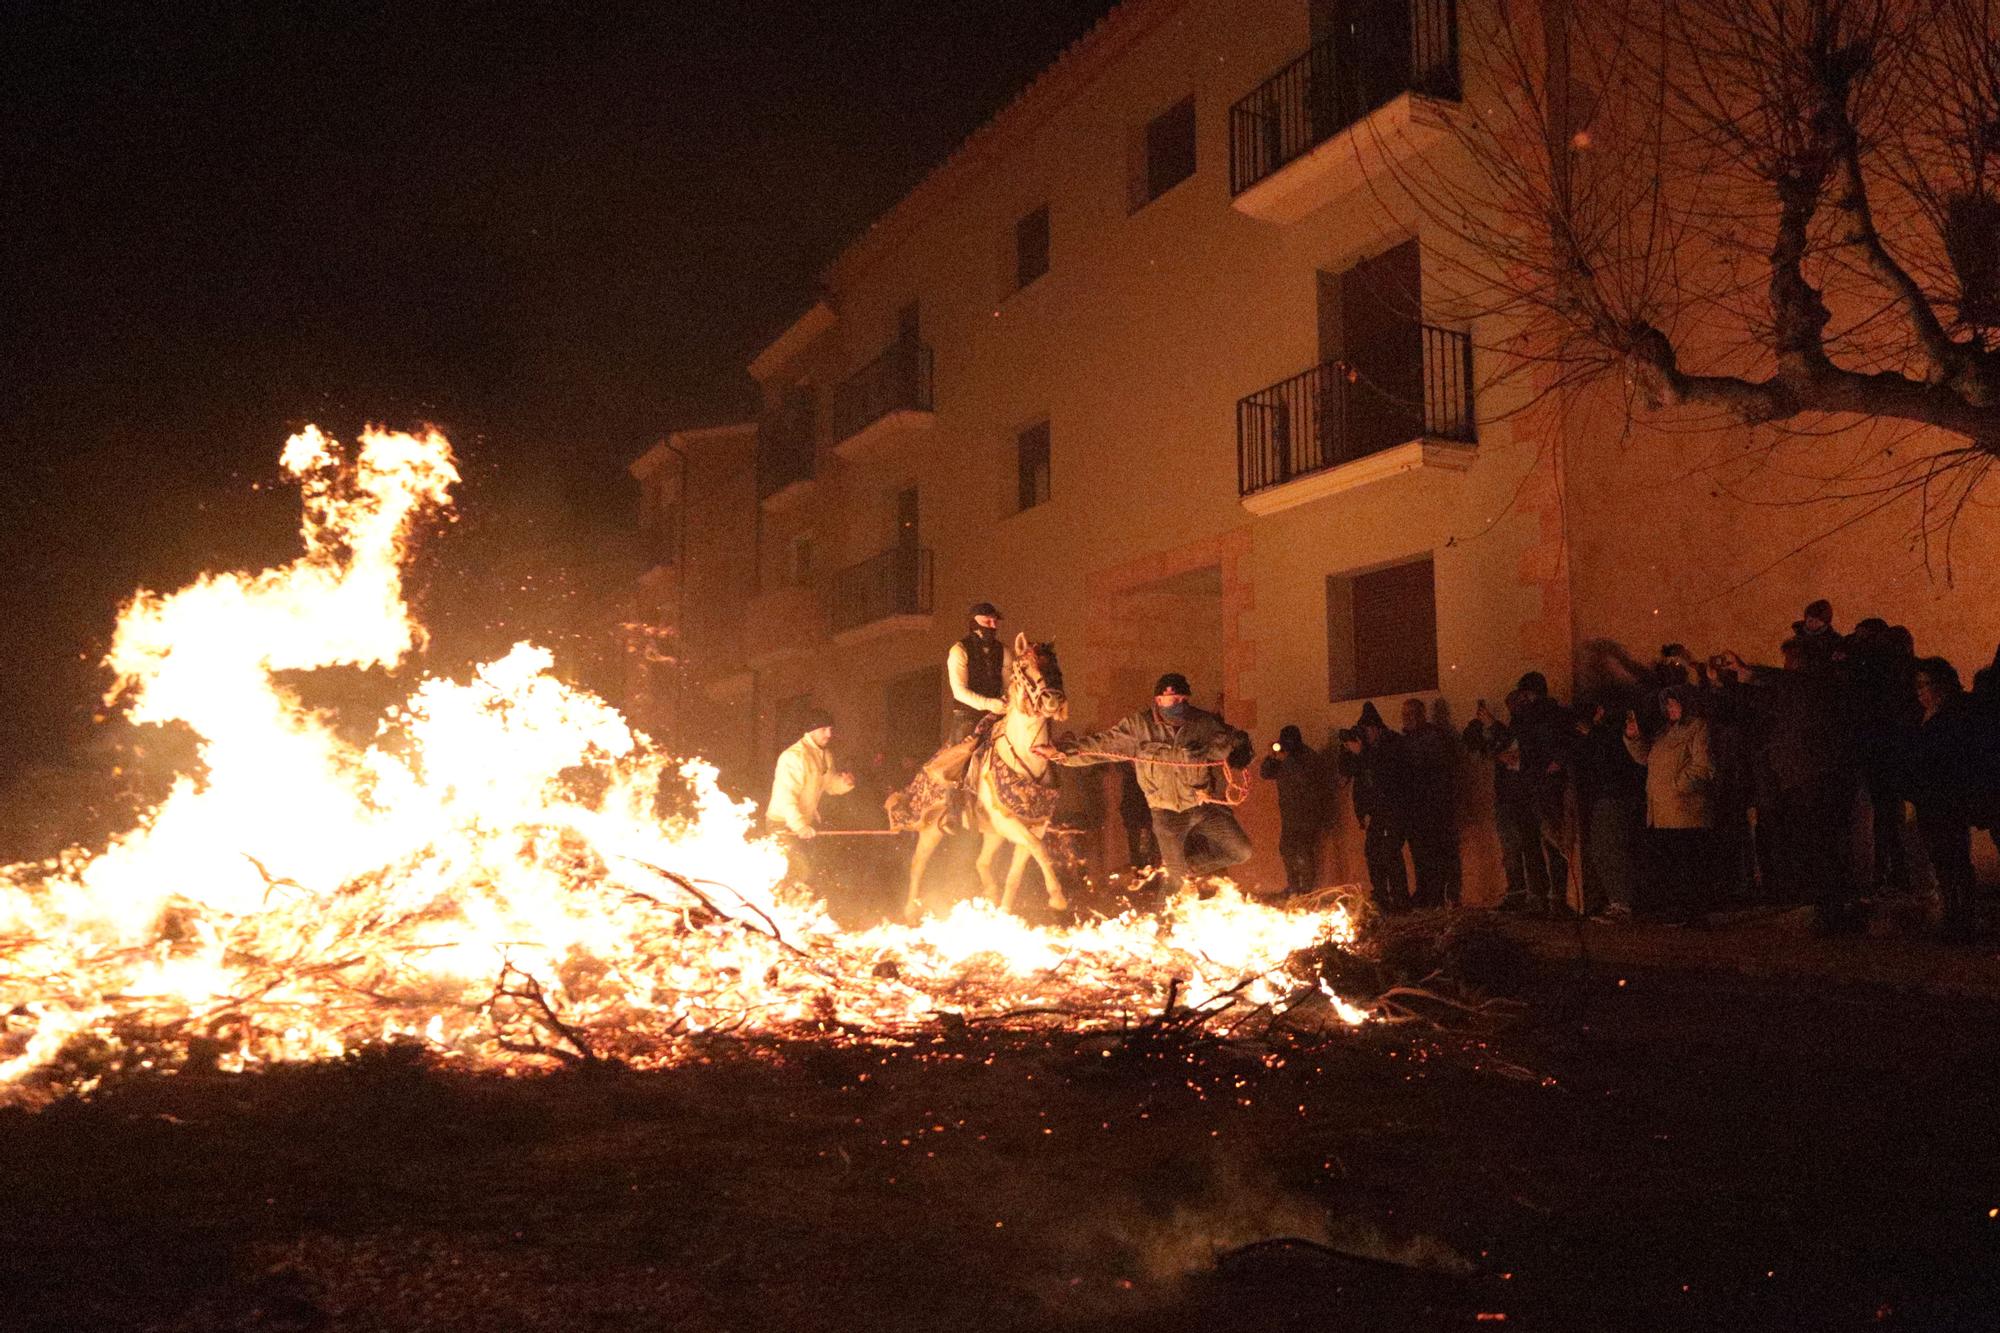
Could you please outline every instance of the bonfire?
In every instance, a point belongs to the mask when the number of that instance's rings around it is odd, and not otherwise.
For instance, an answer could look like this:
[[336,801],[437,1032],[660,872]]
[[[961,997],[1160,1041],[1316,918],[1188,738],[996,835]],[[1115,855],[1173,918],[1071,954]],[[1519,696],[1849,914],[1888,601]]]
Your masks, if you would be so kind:
[[[337,668],[397,670],[422,638],[402,595],[411,537],[446,511],[457,472],[443,436],[370,430],[351,451],[310,427],[288,440],[280,461],[303,493],[302,554],[273,570],[208,575],[169,596],[140,592],[124,607],[106,664],[115,678],[108,698],[136,725],[186,727],[198,740],[198,761],[134,827],[105,846],[0,869],[0,1101],[86,1092],[111,1071],[154,1073],[336,1057],[382,1041],[412,1041],[468,1068],[521,1071],[581,1060],[670,1065],[718,1034],[868,1038],[957,1022],[1003,1022],[1053,1014],[1074,1027],[1121,1026],[1166,1006],[1207,1013],[1272,1014],[1307,1000],[1354,1024],[1367,1016],[1288,964],[1304,951],[1353,938],[1345,907],[1273,910],[1225,882],[1145,911],[1038,928],[976,900],[923,923],[843,931],[705,762],[669,755],[604,701],[555,677],[549,652],[526,641],[462,679],[421,678],[360,745],[287,688],[294,673]],[[656,814],[663,780],[691,793],[673,817]]]

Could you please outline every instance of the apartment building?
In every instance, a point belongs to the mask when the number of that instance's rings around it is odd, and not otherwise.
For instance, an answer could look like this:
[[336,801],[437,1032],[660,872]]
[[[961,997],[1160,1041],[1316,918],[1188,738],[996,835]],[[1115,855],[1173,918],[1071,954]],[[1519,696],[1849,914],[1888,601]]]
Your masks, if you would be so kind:
[[[943,656],[976,599],[1004,607],[1008,628],[1057,643],[1082,730],[1142,705],[1161,670],[1183,671],[1199,698],[1266,743],[1291,722],[1317,743],[1372,699],[1392,720],[1403,698],[1443,699],[1458,722],[1536,668],[1561,692],[1610,644],[1647,660],[1663,638],[1769,653],[1809,596],[1831,596],[1844,617],[1889,607],[1933,650],[1982,657],[2000,634],[1992,599],[1940,583],[1855,532],[1790,553],[1820,518],[1747,506],[1690,470],[1687,438],[1584,413],[1559,414],[1493,360],[1506,330],[1465,316],[1451,246],[1388,182],[1381,156],[1452,153],[1445,120],[1466,96],[1455,0],[1128,0],[834,261],[814,304],[750,364],[764,400],[758,423],[672,444],[696,464],[696,483],[664,448],[637,463],[653,496],[680,495],[689,544],[723,563],[705,622],[686,605],[693,714],[751,793],[804,707],[829,706],[855,748],[927,753],[941,729]],[[1488,784],[1466,782],[1468,894],[1494,892],[1498,857],[1479,817]],[[1248,877],[1277,881],[1275,801],[1260,790],[1242,813],[1260,851]],[[1336,870],[1361,879],[1358,837],[1346,831]],[[735,488],[707,476],[750,451]]]

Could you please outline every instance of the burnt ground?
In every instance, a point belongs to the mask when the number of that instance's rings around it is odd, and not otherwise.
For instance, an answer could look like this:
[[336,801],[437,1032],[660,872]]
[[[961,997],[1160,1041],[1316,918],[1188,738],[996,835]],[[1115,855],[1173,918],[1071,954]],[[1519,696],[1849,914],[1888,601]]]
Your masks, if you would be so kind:
[[1753,976],[1716,964],[1729,938],[1593,930],[1587,937],[1545,928],[1511,983],[1524,1011],[1480,1036],[1409,1025],[1342,1036],[1308,1051],[963,1031],[901,1046],[714,1046],[705,1063],[668,1072],[579,1072],[512,1080],[440,1072],[396,1051],[325,1067],[132,1083],[35,1114],[0,1114],[0,1325],[12,1330],[972,1330],[1994,1327],[2000,1303],[2000,1006],[1992,998],[1820,968]]

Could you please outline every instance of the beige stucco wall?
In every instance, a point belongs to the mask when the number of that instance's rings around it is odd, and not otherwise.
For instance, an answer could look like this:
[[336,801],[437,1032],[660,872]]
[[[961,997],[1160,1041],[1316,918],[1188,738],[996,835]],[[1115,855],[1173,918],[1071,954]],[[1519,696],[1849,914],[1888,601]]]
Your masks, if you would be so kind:
[[[970,601],[988,597],[1004,607],[1013,628],[1058,642],[1076,704],[1074,726],[1100,725],[1145,702],[1135,683],[1169,667],[1221,676],[1195,685],[1265,745],[1289,721],[1317,740],[1360,710],[1327,700],[1325,577],[1429,552],[1436,558],[1441,689],[1460,720],[1532,665],[1566,676],[1566,621],[1550,619],[1546,487],[1532,485],[1539,445],[1490,427],[1472,469],[1394,478],[1268,517],[1252,517],[1237,499],[1235,402],[1318,361],[1315,269],[1339,270],[1412,234],[1363,188],[1293,225],[1256,221],[1230,206],[1227,107],[1306,45],[1303,4],[1198,0],[1133,6],[1113,50],[1083,79],[1058,70],[1069,86],[1059,105],[972,168],[950,168],[832,269],[829,297],[839,323],[783,373],[833,384],[886,347],[904,303],[921,301],[923,335],[936,355],[936,426],[875,457],[850,463],[823,446],[813,493],[763,522],[769,572],[792,532],[812,528],[828,570],[887,548],[896,490],[920,487],[922,543],[936,552],[934,625],[849,647],[821,644],[762,673],[765,700],[812,688],[858,743],[873,744],[887,679],[942,657]],[[1197,174],[1137,212],[1127,212],[1128,143],[1148,119],[1192,90],[1197,102]],[[1172,626],[1129,632],[1135,588],[1207,564],[1227,572],[1215,604],[1189,607],[1184,652],[1171,650]],[[1015,513],[1015,434],[1043,417],[1052,423],[1052,500]],[[1013,222],[1045,201],[1051,209],[1051,271],[1024,291],[1009,292]],[[1261,846],[1249,877],[1269,885],[1278,879],[1273,798],[1260,784],[1243,816]],[[1358,854],[1332,865],[1349,880],[1361,875]],[[1466,782],[1475,805],[1485,788],[1477,773]]]

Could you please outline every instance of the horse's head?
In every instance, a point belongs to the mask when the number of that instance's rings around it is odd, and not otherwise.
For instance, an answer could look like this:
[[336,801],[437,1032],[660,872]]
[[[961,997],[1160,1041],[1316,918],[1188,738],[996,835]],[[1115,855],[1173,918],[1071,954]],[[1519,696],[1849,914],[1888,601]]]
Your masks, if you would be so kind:
[[1009,707],[1034,716],[1062,720],[1067,718],[1067,698],[1064,690],[1061,669],[1053,643],[1030,643],[1024,634],[1017,634],[1014,646],[1013,674],[1009,691]]

